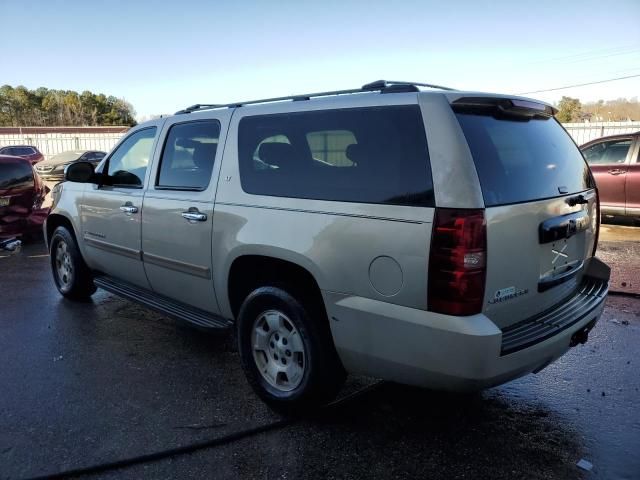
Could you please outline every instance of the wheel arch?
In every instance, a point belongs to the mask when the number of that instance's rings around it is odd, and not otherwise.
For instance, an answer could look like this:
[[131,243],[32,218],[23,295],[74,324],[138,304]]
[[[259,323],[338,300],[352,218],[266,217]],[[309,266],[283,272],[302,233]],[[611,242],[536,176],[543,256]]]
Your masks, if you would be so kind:
[[66,216],[58,213],[51,213],[47,218],[45,226],[45,237],[47,248],[50,248],[50,243],[52,235],[56,228],[63,226],[67,228],[73,237],[80,250],[81,247],[76,234],[76,230],[74,226],[72,221]]
[[251,252],[246,252],[235,257],[230,264],[228,272],[225,298],[233,318],[237,317],[241,304],[248,294],[256,288],[266,285],[286,285],[299,295],[303,296],[305,300],[313,302],[314,307],[321,308],[326,319],[326,310],[322,296],[320,285],[317,278],[311,268],[296,261],[271,254]]

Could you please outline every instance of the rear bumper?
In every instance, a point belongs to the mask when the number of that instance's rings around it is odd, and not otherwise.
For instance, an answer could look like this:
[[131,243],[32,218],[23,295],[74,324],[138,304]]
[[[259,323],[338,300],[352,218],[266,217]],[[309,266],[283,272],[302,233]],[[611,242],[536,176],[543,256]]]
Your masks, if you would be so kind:
[[359,297],[348,296],[323,291],[337,350],[347,370],[388,380],[442,390],[475,390],[500,384],[543,368],[564,354],[571,346],[574,335],[592,327],[602,314],[608,288],[609,268],[594,257],[590,263],[581,289],[551,310],[524,320],[504,331],[500,330],[489,318],[482,314],[465,317],[452,317]]

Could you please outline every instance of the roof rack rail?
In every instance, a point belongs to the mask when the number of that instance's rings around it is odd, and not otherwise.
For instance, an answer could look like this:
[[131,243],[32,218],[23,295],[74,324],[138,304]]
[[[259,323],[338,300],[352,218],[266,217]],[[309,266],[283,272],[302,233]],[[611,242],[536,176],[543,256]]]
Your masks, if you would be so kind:
[[382,93],[416,92],[420,91],[418,87],[424,87],[451,91],[456,89],[432,84],[401,81],[378,80],[364,85],[360,88],[356,89],[339,90],[271,98],[230,103],[226,104],[196,104],[179,111],[175,114],[184,114],[202,110],[221,108],[235,108],[247,105],[276,102],[281,101],[302,101],[317,97],[333,96],[349,94],[353,94],[377,91]]
[[195,104],[177,112],[174,114],[180,114],[189,113],[200,110],[217,108],[222,106],[224,105],[212,104]]

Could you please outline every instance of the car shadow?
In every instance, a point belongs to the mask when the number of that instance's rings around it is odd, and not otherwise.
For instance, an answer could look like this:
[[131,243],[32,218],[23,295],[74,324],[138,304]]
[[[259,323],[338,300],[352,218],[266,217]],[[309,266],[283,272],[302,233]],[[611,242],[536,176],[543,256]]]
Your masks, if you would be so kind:
[[[548,408],[516,397],[499,389],[469,394],[443,393],[389,383],[383,383],[362,397],[308,421],[308,425],[317,432],[314,436],[315,447],[320,436],[323,458],[339,458],[346,445],[357,446],[357,460],[341,472],[341,476],[348,477],[376,471],[385,472],[385,477],[486,478],[574,478],[580,475],[574,464],[582,456],[582,447],[572,426]],[[338,443],[331,442],[331,438],[342,438]]]

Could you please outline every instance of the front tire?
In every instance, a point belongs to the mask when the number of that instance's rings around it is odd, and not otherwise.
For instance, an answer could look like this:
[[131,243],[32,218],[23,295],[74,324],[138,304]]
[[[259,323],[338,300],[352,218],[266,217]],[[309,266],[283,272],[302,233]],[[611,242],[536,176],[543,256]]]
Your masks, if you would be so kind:
[[334,399],[345,380],[346,374],[336,353],[326,320],[323,309],[313,308],[313,302],[300,300],[301,295],[293,296],[287,289],[265,286],[255,290],[246,298],[241,307],[237,323],[239,348],[243,369],[252,388],[262,399],[274,409],[286,413],[299,413],[319,407]]
[[96,290],[90,271],[83,259],[73,236],[65,226],[61,226],[56,228],[51,238],[50,245],[50,257],[52,270],[54,281],[59,292],[65,297],[74,300],[87,300]]

